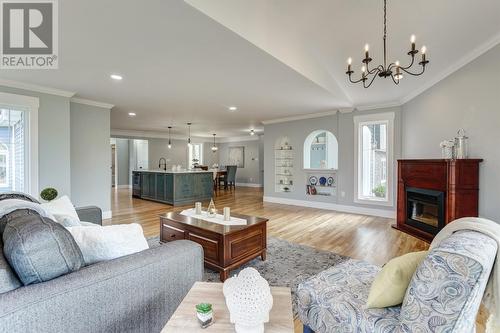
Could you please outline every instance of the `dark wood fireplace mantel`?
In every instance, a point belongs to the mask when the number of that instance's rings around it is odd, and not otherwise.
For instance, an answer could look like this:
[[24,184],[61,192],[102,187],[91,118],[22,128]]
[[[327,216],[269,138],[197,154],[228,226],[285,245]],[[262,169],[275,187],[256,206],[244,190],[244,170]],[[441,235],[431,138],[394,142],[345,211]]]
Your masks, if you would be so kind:
[[[440,228],[456,219],[463,217],[478,216],[479,169],[479,164],[483,159],[464,159],[456,160],[434,159],[414,159],[410,160],[398,160],[398,187],[397,210],[397,224],[392,227],[427,241],[431,241]],[[444,200],[428,205],[439,205],[443,212],[442,217],[443,221],[435,228],[435,232],[431,232],[428,228],[419,228],[417,223],[412,219],[412,208],[414,216],[416,208],[407,206],[409,202],[415,206],[413,199],[408,198],[408,193],[416,189],[427,190],[431,193],[440,193],[444,194]],[[424,197],[422,202],[426,202]]]

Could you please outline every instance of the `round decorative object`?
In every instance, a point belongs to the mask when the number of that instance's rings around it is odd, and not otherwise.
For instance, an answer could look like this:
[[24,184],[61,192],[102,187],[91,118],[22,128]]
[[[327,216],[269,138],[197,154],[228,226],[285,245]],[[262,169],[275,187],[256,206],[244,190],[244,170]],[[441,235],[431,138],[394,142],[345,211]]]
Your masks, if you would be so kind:
[[309,183],[312,185],[316,185],[318,182],[318,180],[316,176],[311,176],[309,179]]
[[268,282],[262,277],[256,269],[250,267],[242,270],[237,276],[227,279],[224,283],[223,288],[223,292],[230,315],[230,322],[235,324],[235,331],[238,333],[264,333],[264,323],[269,322],[269,313],[273,305],[273,299]]
[[322,176],[323,177],[320,177],[319,181],[321,186],[325,186],[327,181],[326,177]]
[[44,200],[46,201],[50,201],[54,200],[57,196],[58,195],[58,191],[56,189],[52,188],[48,187],[50,188],[46,188],[40,193],[40,197]]
[[334,179],[333,177],[329,177],[327,181],[327,183],[330,187],[331,186],[334,184]]

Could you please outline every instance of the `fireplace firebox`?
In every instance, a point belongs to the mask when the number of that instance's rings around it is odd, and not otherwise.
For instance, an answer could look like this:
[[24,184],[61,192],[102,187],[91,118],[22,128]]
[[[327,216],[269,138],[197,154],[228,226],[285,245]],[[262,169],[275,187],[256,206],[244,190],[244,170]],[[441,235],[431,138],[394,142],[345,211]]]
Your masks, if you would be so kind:
[[414,227],[422,230],[430,234],[435,235],[444,227],[445,223],[445,199],[445,193],[441,191],[430,190],[410,187],[406,187],[407,224]]
[[434,160],[398,160],[397,224],[392,227],[427,241],[431,241],[438,232],[447,224],[461,217],[474,217],[478,215],[479,169],[480,159],[470,159],[454,160],[436,159]]

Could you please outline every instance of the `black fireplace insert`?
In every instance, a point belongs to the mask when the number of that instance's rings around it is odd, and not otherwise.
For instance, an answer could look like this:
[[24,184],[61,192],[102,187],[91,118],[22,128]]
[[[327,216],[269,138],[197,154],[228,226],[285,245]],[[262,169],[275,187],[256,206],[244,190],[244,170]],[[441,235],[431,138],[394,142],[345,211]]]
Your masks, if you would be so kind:
[[445,193],[440,191],[416,188],[410,187],[406,187],[406,196],[407,218],[406,224],[414,227],[431,234],[435,235],[445,226]]

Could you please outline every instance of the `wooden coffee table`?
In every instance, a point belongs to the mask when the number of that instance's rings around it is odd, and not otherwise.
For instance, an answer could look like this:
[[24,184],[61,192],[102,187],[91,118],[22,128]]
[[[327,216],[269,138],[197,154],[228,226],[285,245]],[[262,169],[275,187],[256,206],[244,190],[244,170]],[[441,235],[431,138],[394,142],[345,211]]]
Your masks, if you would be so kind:
[[267,235],[267,223],[268,219],[238,214],[232,214],[232,216],[247,220],[247,225],[240,225],[228,226],[210,222],[199,219],[170,212],[160,216],[160,242],[166,242],[184,239],[190,240],[202,245],[204,252],[204,258],[205,266],[216,271],[220,272],[220,280],[223,281],[228,277],[230,271],[259,256],[264,260],[266,259]]
[[[218,283],[196,282],[193,286],[161,332],[162,333],[195,332],[217,332],[219,333],[234,332],[234,324],[230,324],[230,318],[229,313],[222,290],[223,283]],[[294,333],[294,327],[290,288],[284,287],[271,287],[271,292],[273,296],[273,306],[270,312],[269,322],[265,324],[265,333]],[[196,315],[195,305],[202,302],[210,303],[213,305],[214,323],[206,329],[202,329],[199,324]]]

